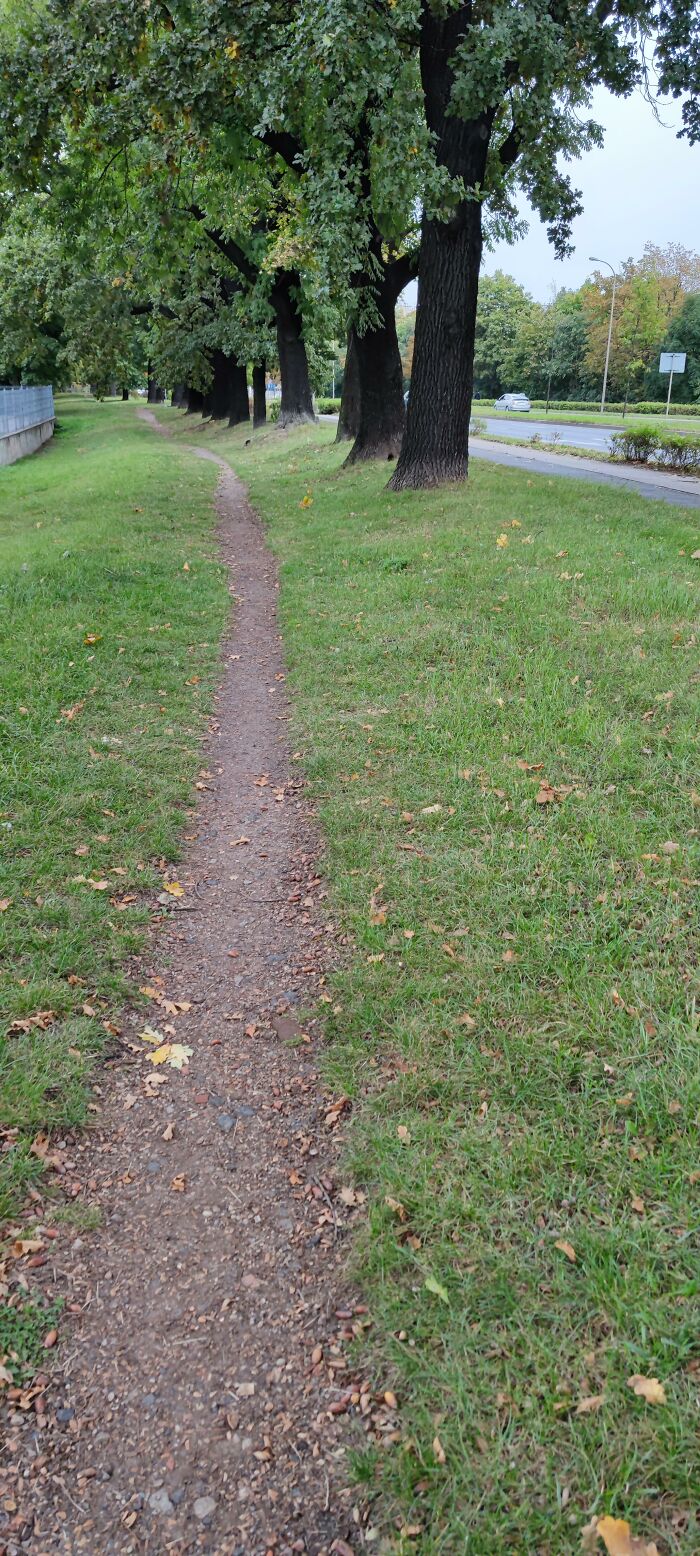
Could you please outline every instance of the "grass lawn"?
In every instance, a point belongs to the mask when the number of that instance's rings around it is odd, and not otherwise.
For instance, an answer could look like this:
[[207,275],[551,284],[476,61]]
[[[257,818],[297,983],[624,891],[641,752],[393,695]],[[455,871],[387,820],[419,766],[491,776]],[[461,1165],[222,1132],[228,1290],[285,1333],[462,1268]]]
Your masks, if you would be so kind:
[[[336,979],[331,1076],[352,1097],[351,1164],[369,1199],[357,1262],[373,1321],[365,1363],[398,1394],[402,1442],[358,1452],[355,1469],[366,1492],[383,1494],[377,1523],[397,1530],[390,1549],[483,1556],[566,1556],[581,1549],[581,1529],[594,1514],[615,1513],[666,1554],[699,1552],[700,1184],[700,1042],[697,971],[700,786],[697,647],[698,533],[694,514],[609,488],[534,477],[476,462],[466,490],[391,495],[384,466],[344,473],[328,426],[289,436],[199,432],[190,417],[186,434],[214,441],[247,480],[282,561],[282,615],[296,708],[296,737],[319,804],[336,913],[353,940],[354,953]],[[649,1403],[627,1380],[659,1379],[666,1403]]]
[[227,589],[213,539],[212,493],[217,471],[167,446],[136,420],[134,408],[67,399],[58,403],[60,432],[44,451],[0,472],[0,1202],[0,1216],[16,1209],[21,1192],[41,1166],[32,1144],[43,1130],[73,1125],[87,1118],[89,1066],[108,1036],[104,1029],[125,991],[124,960],[137,947],[167,863],[175,858],[199,760],[199,741],[217,670],[217,647],[227,612]]

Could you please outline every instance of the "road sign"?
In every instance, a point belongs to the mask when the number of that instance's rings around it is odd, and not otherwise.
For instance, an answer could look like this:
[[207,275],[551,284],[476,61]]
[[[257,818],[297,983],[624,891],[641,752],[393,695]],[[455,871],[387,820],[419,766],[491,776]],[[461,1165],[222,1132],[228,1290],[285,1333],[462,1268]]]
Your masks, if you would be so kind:
[[686,353],[676,352],[678,353],[661,353],[659,364],[659,373],[681,374],[685,371],[686,361]]
[[686,358],[686,353],[660,353],[659,374],[669,373],[669,381],[666,410],[666,416],[668,416],[670,407],[672,386],[674,373],[681,374],[685,372]]

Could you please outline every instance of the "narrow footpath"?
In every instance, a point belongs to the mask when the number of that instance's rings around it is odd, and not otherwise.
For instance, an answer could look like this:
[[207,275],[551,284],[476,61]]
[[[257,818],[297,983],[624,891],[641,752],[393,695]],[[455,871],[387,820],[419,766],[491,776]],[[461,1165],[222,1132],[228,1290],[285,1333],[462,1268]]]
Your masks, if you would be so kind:
[[[203,756],[197,811],[186,824],[187,849],[163,927],[154,932],[137,972],[150,1008],[125,1013],[115,1061],[97,1073],[98,1129],[69,1143],[72,1172],[102,1217],[98,1231],[78,1231],[42,1275],[68,1303],[40,1408],[14,1412],[3,1449],[5,1507],[12,1514],[0,1535],[5,1554],[211,1553],[221,1556],[347,1555],[360,1549],[346,1486],[348,1367],[344,1352],[362,1313],[342,1304],[340,1250],[353,1212],[342,1200],[335,1162],[343,1112],[325,1096],[317,1074],[314,1033],[299,1025],[302,1011],[320,998],[333,927],[323,909],[316,840],[288,746],[283,662],[276,618],[277,570],[243,490],[228,465],[219,459],[220,550],[230,570],[233,617],[223,679]],[[148,1063],[147,1024],[164,1040],[192,1050],[182,1069]]]

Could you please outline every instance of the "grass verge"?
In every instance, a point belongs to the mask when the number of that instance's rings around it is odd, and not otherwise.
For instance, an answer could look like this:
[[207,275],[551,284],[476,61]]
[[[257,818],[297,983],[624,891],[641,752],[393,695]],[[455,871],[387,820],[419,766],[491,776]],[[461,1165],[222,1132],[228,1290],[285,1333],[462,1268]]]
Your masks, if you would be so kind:
[[41,1133],[82,1123],[88,1115],[87,1076],[106,1037],[104,1025],[125,992],[124,960],[138,947],[165,864],[177,857],[184,808],[189,804],[203,726],[217,672],[218,645],[227,613],[227,590],[213,535],[213,469],[166,445],[137,421],[133,408],[69,399],[59,403],[60,432],[45,450],[0,474],[0,682],[2,689],[0,731],[0,1217],[12,1213],[28,1183],[41,1169]]
[[[318,799],[336,908],[356,947],[351,965],[337,977],[331,1074],[353,1100],[352,1165],[371,1197],[357,1262],[371,1308],[377,1376],[391,1378],[400,1406],[401,1443],[368,1445],[356,1465],[398,1552],[569,1555],[591,1516],[613,1513],[666,1553],[689,1556],[699,1549],[697,1420],[700,1366],[697,942],[698,826],[697,522],[693,514],[610,488],[545,479],[475,462],[466,490],[392,495],[382,466],[343,472],[328,428],[292,435],[205,433],[244,476],[282,560],[282,614],[304,763]],[[666,1402],[649,1403],[634,1389],[631,1378],[659,1379]]]

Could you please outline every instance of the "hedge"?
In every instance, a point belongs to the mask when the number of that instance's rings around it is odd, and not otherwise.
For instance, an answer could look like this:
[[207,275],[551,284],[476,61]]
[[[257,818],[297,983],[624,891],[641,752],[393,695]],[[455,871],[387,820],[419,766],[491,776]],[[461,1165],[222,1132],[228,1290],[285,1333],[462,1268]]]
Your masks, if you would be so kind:
[[612,453],[630,462],[646,464],[651,460],[654,465],[688,474],[700,475],[700,434],[685,434],[661,431],[652,426],[642,426],[613,434],[611,438]]

